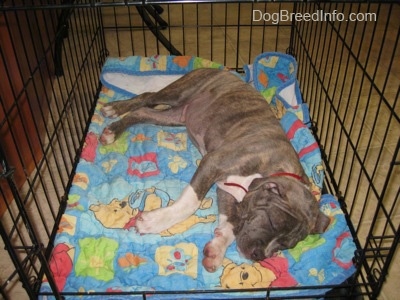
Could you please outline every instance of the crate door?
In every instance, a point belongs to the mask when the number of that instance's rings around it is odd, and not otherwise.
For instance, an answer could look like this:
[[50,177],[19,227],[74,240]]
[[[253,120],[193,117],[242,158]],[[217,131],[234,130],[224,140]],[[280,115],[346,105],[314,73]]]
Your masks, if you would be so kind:
[[[48,116],[49,106],[47,102],[53,71],[53,65],[49,48],[50,39],[55,33],[49,33],[50,28],[45,28],[43,22],[44,18],[39,18],[31,12],[22,11],[0,14],[0,47],[1,51],[0,64],[0,73],[3,77],[0,81],[0,95],[1,99],[0,112],[0,145],[5,153],[5,158],[10,166],[15,167],[14,179],[19,189],[26,180],[25,172],[29,175],[43,156],[42,146],[46,120]],[[0,197],[6,197],[0,203],[0,216],[5,211],[5,200],[10,202],[13,198],[10,190],[3,181],[0,188],[4,192]],[[51,14],[50,10],[42,14]]]

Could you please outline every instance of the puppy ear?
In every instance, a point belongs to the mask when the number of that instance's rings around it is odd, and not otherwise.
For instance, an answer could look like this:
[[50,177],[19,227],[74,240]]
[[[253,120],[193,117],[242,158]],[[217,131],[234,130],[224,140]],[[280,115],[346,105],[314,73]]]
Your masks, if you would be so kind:
[[280,196],[282,196],[281,189],[277,183],[275,182],[269,181],[269,179],[263,178],[257,178],[253,180],[249,187],[249,191],[256,190],[262,188],[270,191]]
[[311,231],[310,233],[313,234],[322,233],[326,230],[330,223],[330,218],[321,212],[319,212],[317,216],[316,222],[314,227]]
[[264,178],[257,178],[253,180],[249,186],[249,191],[254,190],[256,190],[260,188],[266,181],[266,179]]
[[281,194],[278,184],[277,184],[274,182],[268,182],[265,184],[265,188],[270,191],[280,196],[281,196]]

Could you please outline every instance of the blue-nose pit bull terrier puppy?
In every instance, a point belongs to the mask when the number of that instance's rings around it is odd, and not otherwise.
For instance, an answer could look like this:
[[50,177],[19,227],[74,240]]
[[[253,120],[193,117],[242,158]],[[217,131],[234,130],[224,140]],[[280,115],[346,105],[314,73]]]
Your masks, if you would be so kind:
[[228,71],[212,69],[199,69],[189,73],[158,92],[142,94],[130,100],[113,102],[102,107],[103,115],[111,118],[122,117],[103,130],[100,140],[104,144],[110,144],[129,126],[140,123],[150,123],[169,126],[186,126],[188,134],[203,156],[202,160],[191,181],[173,205],[143,213],[135,224],[139,233],[158,233],[187,218],[196,211],[211,186],[216,183],[219,209],[219,223],[213,238],[204,248],[203,266],[210,272],[215,271],[222,263],[227,247],[236,239],[238,251],[247,258],[258,261],[271,256],[277,251],[293,247],[309,234],[323,232],[329,224],[329,218],[320,212],[317,201],[310,190],[310,184],[298,159],[297,155],[264,98],[252,87]]

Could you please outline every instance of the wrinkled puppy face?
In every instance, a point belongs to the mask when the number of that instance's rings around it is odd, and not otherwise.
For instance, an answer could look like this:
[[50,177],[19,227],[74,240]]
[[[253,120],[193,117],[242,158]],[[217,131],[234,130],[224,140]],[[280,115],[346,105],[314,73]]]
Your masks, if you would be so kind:
[[296,179],[283,177],[277,177],[273,178],[263,178],[254,180],[250,186],[249,191],[240,204],[239,210],[241,215],[237,225],[234,229],[237,245],[239,252],[247,258],[257,261],[273,256],[276,251],[292,248],[309,234],[324,232],[329,224],[329,218],[320,212],[317,201],[306,186]]

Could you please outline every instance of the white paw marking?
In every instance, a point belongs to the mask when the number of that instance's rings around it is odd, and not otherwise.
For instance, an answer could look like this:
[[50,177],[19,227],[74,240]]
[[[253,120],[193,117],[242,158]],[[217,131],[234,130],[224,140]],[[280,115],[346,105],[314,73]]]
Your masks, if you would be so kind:
[[200,204],[196,194],[193,189],[189,184],[183,191],[179,198],[170,206],[153,210],[148,212],[143,212],[141,216],[136,223],[136,227],[139,233],[159,233],[163,231],[168,229],[174,225],[183,221],[193,214],[198,208]]
[[136,222],[136,228],[139,233],[148,234],[154,234],[159,233],[167,229],[172,226],[173,219],[169,218],[169,213],[164,211],[168,208],[160,208],[147,212],[143,212]]
[[115,133],[107,127],[107,128],[104,129],[100,137],[100,142],[104,145],[108,145],[114,142],[115,140]]
[[232,243],[235,239],[233,232],[233,225],[227,222],[227,217],[224,215],[220,215],[219,220],[220,224],[216,229],[214,233],[214,238],[209,242],[205,246],[203,251],[204,257],[202,264],[208,272],[215,272],[219,266],[221,266],[225,256],[226,250]]
[[101,111],[104,117],[113,118],[117,117],[118,115],[114,108],[110,105],[111,106],[105,106],[101,108]]

